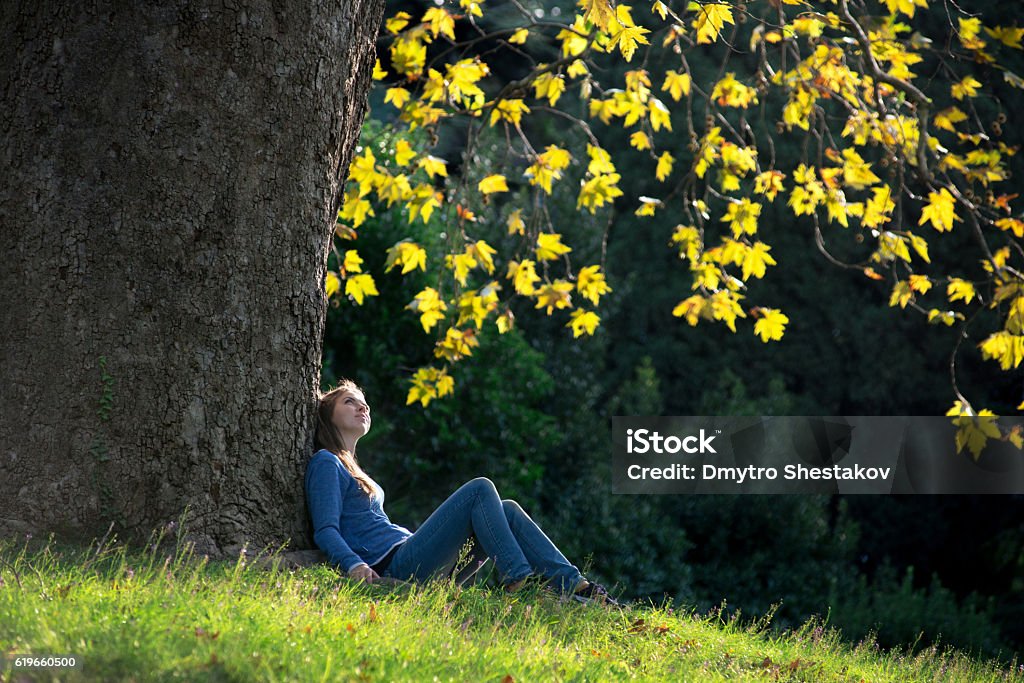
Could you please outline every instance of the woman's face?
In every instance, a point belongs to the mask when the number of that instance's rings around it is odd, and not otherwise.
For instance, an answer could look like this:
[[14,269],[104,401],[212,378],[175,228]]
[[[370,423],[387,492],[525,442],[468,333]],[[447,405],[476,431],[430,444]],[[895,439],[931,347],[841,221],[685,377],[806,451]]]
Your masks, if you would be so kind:
[[332,415],[332,422],[346,438],[347,441],[354,441],[368,432],[371,426],[370,410],[361,391],[347,391],[343,392],[335,403]]

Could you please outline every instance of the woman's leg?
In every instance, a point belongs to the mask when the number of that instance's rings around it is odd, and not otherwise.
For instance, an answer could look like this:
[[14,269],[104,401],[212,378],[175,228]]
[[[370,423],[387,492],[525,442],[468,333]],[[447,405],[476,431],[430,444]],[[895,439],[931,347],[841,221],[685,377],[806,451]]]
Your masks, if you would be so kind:
[[423,580],[435,575],[450,573],[457,561],[462,548],[469,539],[475,536],[485,554],[494,558],[502,583],[511,583],[532,574],[530,564],[513,535],[500,498],[492,482],[485,478],[477,478],[462,486],[434,511],[417,531],[400,546],[385,574],[398,578],[414,578]]
[[570,593],[582,582],[583,578],[577,567],[571,564],[533,520],[529,516],[515,500],[506,499],[501,502],[512,533],[534,571],[551,580],[554,587],[564,593]]

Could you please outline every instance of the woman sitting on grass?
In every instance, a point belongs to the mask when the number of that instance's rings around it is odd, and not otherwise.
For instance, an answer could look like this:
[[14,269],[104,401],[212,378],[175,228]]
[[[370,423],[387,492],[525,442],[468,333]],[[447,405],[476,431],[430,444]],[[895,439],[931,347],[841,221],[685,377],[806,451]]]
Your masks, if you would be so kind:
[[317,546],[326,554],[330,562],[355,579],[370,582],[383,577],[424,580],[430,577],[451,575],[464,545],[470,540],[496,563],[501,582],[507,591],[518,591],[532,575],[543,579],[551,587],[582,602],[600,601],[615,604],[603,586],[586,580],[514,500],[502,500],[491,480],[477,477],[458,489],[430,515],[415,533],[392,523],[383,510],[384,491],[360,467],[355,456],[357,441],[370,430],[370,411],[362,392],[351,380],[345,380],[320,398],[316,438],[318,450],[310,460],[305,477],[305,489]]

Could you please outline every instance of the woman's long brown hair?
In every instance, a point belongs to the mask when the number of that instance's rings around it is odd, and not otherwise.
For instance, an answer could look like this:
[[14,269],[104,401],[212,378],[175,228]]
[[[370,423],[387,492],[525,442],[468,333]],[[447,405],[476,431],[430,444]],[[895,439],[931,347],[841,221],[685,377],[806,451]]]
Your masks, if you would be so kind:
[[336,402],[347,392],[356,391],[363,392],[352,380],[343,379],[337,386],[321,396],[317,414],[318,420],[315,438],[317,447],[334,453],[362,490],[372,497],[376,495],[370,479],[359,465],[353,453],[349,451],[340,432],[331,420]]

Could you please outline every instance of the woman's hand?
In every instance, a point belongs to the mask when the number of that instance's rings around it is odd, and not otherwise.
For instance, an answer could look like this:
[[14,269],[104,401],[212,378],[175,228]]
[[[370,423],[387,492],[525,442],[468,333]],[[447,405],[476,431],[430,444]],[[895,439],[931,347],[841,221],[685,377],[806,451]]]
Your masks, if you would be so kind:
[[360,580],[371,583],[380,577],[374,570],[365,563],[358,564],[347,572],[348,577],[353,579]]

